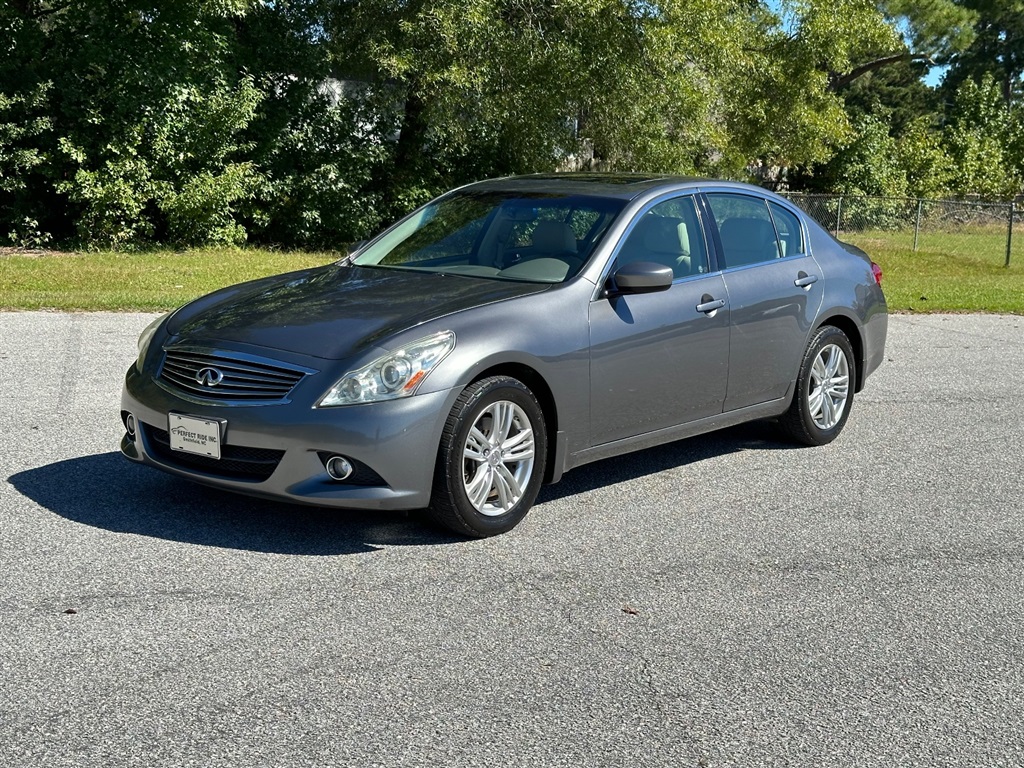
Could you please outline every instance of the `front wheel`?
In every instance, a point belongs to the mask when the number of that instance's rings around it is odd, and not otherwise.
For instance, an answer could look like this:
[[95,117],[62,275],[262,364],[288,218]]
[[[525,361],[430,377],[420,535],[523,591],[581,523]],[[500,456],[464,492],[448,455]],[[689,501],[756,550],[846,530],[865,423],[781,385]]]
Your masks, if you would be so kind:
[[534,395],[521,381],[507,377],[497,376],[473,382],[458,398],[445,424],[438,453],[430,510],[432,516],[440,524],[462,535],[485,537],[509,531],[523,519],[535,500],[544,476],[547,441],[546,429],[542,410]]
[[822,326],[812,339],[803,357],[793,401],[788,411],[780,419],[780,425],[790,438],[807,445],[820,446],[833,441],[843,429],[852,407],[856,365],[852,347],[846,335],[835,326]]

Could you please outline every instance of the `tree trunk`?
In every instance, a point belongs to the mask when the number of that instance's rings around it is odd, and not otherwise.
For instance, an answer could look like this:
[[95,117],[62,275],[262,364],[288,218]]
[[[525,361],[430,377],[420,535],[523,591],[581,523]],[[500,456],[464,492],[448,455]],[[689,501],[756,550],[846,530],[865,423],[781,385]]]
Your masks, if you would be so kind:
[[415,86],[410,86],[405,102],[402,122],[396,149],[395,161],[397,173],[401,176],[406,176],[408,172],[413,171],[421,160],[427,128],[425,117],[425,105],[422,99],[415,91]]

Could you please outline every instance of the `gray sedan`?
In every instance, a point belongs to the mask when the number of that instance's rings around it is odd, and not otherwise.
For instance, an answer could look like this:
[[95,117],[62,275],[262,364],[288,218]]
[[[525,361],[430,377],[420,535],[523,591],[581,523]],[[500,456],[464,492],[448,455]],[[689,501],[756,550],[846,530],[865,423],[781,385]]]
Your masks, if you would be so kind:
[[485,181],[450,192],[412,213],[336,264],[236,285],[203,297],[157,320],[141,334],[138,361],[128,370],[122,398],[122,453],[128,458],[200,483],[262,497],[341,508],[428,509],[439,523],[463,535],[486,536],[508,531],[525,516],[543,484],[582,464],[756,419],[775,418],[784,433],[803,444],[822,445],[836,439],[850,415],[854,396],[883,359],[888,318],[879,269],[863,252],[840,242],[784,199],[749,185],[674,177],[561,174]]

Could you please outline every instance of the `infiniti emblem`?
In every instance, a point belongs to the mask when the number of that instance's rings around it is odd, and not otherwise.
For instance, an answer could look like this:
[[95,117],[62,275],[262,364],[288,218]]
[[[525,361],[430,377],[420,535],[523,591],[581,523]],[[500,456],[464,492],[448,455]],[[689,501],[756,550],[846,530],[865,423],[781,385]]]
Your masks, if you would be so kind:
[[224,374],[219,369],[212,367],[203,367],[195,374],[195,380],[200,384],[206,387],[214,387],[220,384],[224,378]]

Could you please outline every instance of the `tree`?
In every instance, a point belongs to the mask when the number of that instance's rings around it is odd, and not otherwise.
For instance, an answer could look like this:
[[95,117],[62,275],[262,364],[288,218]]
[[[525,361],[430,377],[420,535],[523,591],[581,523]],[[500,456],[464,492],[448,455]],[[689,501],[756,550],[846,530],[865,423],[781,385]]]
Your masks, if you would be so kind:
[[1019,102],[1024,91],[1024,7],[1019,0],[958,0],[960,5],[974,14],[973,41],[963,49],[948,57],[951,67],[944,80],[945,91],[949,94],[954,93],[961,84],[968,80],[978,81],[986,74],[991,76],[997,84],[1004,104],[1008,106]]
[[909,196],[921,198],[942,198],[950,194],[954,179],[953,162],[944,147],[941,134],[934,129],[934,120],[932,115],[924,115],[905,125],[896,137],[896,164],[905,172],[907,183],[906,192]]
[[82,242],[128,247],[151,241],[182,243],[253,241],[326,246],[357,238],[445,188],[482,177],[569,167],[743,176],[754,159],[778,166],[823,162],[853,138],[839,83],[860,82],[883,71],[877,61],[910,55],[886,10],[866,0],[794,0],[779,14],[758,0],[341,0],[20,0],[8,4],[2,19],[17,21],[19,64],[0,70],[0,179],[7,212],[31,223],[31,211],[53,212],[35,228],[60,239],[76,232]]
[[[948,192],[952,177],[951,163],[939,131],[941,95],[921,81],[924,74],[937,60],[945,61],[972,44],[976,14],[957,0],[931,0],[927,3],[889,0],[874,7],[883,13],[891,37],[887,41],[883,30],[872,47],[851,53],[844,68],[832,68],[829,87],[841,97],[848,118],[858,130],[838,144],[840,151],[830,162],[816,165],[795,177],[796,182],[822,190],[844,189],[875,190],[872,194],[907,194],[928,196]],[[866,162],[865,150],[892,153],[879,157],[877,168]],[[884,126],[888,140],[880,134]]]
[[46,9],[28,3],[0,7],[0,39],[5,42],[6,54],[0,61],[0,240],[27,246],[45,245],[52,239],[47,230],[46,209],[38,203],[46,183],[40,171],[47,159],[44,147],[51,129],[51,121],[47,107],[51,86],[39,65],[36,54],[43,39],[33,16]]
[[892,135],[898,137],[923,117],[929,116],[934,120],[939,110],[940,98],[934,89],[922,82],[929,66],[924,63],[901,62],[869,73],[850,84],[841,94],[847,115],[853,120],[863,116],[873,116],[886,122]]
[[451,184],[481,176],[553,169],[560,156],[579,154],[589,144],[598,166],[638,170],[653,168],[690,172],[708,160],[708,150],[722,134],[712,119],[716,79],[705,64],[726,59],[736,45],[734,6],[671,2],[634,4],[620,0],[569,0],[556,4],[531,0],[420,0],[413,2],[354,0],[334,3],[329,30],[341,71],[367,79],[378,93],[387,94],[398,107],[394,127],[398,134],[391,165],[386,172],[387,199],[397,212]]
[[973,39],[976,16],[972,9],[961,0],[885,0],[879,6],[897,28],[903,31],[909,49],[937,60],[943,60],[968,46]]
[[321,0],[278,0],[253,7],[238,25],[236,43],[240,68],[251,76],[262,98],[244,135],[249,143],[246,155],[260,172],[252,197],[239,204],[239,216],[254,241],[292,246],[335,247],[365,237],[381,224],[380,194],[371,187],[388,154],[391,102],[379,103],[367,89],[340,80],[324,35],[327,4]]
[[118,247],[153,238],[186,244],[242,241],[246,234],[232,216],[235,204],[249,195],[257,171],[240,156],[242,133],[252,118],[260,97],[250,78],[237,71],[232,55],[233,22],[245,12],[244,0],[101,0],[70,0],[54,18],[46,40],[54,88],[53,121],[58,138],[54,159],[63,167],[56,187],[73,206],[79,237],[88,242]]
[[878,8],[858,0],[839,0],[835,4],[812,0],[797,0],[782,4],[780,16],[759,5],[750,7],[755,33],[746,39],[759,42],[745,44],[739,64],[727,71],[729,125],[739,157],[745,155],[763,158],[766,166],[792,167],[826,160],[851,137],[850,125],[833,86],[834,78],[853,69],[860,50],[889,50],[898,46],[898,39]]
[[822,167],[818,175],[820,181],[829,191],[853,195],[862,195],[884,197],[904,197],[907,193],[907,176],[899,162],[898,143],[889,133],[888,125],[878,118],[864,115],[855,125],[855,138],[839,151],[831,163]]
[[1002,199],[1014,197],[1021,192],[1024,169],[1013,156],[1019,141],[1014,131],[1014,117],[1003,102],[1000,86],[989,76],[983,76],[980,82],[965,80],[956,91],[947,122],[943,130],[943,143],[947,153],[953,161],[951,185],[958,195],[976,194],[985,199]]
[[326,27],[341,70],[366,79],[398,105],[393,165],[385,172],[385,195],[396,212],[450,184],[488,175],[554,168],[560,156],[585,154],[593,167],[741,175],[753,157],[764,157],[782,165],[826,159],[850,133],[840,99],[834,92],[834,78],[853,69],[861,49],[903,50],[892,24],[876,6],[857,0],[794,2],[783,17],[759,3],[746,1],[670,0],[643,3],[626,0],[569,0],[556,4],[531,0],[413,0],[335,0]]

